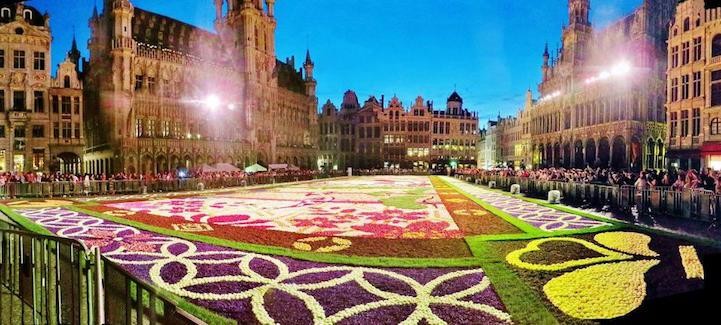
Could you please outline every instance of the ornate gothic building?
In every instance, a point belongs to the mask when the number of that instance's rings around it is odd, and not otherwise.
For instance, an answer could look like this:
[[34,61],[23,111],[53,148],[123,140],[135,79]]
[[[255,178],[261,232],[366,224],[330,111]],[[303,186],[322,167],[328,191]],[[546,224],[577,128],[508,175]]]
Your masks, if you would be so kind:
[[554,51],[545,50],[543,54],[542,81],[538,87],[542,97],[517,121],[521,127],[520,139],[530,134],[532,150],[526,160],[532,162],[533,166],[607,166],[637,170],[643,168],[663,168],[666,136],[664,107],[665,101],[666,43],[669,22],[674,12],[676,0],[643,0],[642,4],[629,15],[600,30],[594,29],[589,19],[590,0],[568,0],[569,24],[562,29],[561,47]]
[[80,172],[82,167],[81,162],[85,141],[83,130],[83,85],[79,77],[79,54],[75,42],[65,61],[58,65],[56,78],[51,77],[51,58],[50,51],[52,38],[48,15],[40,13],[37,9],[20,2],[15,4],[0,4],[0,115],[0,172],[13,171],[53,171]]
[[296,71],[294,58],[281,61],[276,58],[274,0],[215,0],[216,13],[215,30],[211,32],[168,17],[135,7],[130,0],[105,0],[102,13],[95,11],[89,22],[92,33],[89,43],[90,57],[86,80],[88,146],[85,157],[87,172],[152,172],[196,167],[204,164],[229,163],[242,167],[256,162],[266,163],[287,162],[303,167],[316,167],[317,151],[317,113],[316,82],[313,76],[314,64],[308,52],[302,69]]

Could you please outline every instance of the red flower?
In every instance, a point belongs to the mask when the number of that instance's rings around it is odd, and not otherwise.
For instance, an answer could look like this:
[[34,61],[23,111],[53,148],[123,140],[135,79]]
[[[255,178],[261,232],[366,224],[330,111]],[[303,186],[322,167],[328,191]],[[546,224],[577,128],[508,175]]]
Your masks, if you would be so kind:
[[336,228],[337,220],[332,220],[329,218],[320,217],[316,217],[311,219],[296,219],[292,221],[296,227],[309,227],[332,228]]
[[393,225],[381,224],[367,224],[359,226],[352,226],[353,229],[365,232],[370,233],[369,237],[377,238],[400,239],[430,239],[453,238],[459,238],[463,237],[463,233],[459,230],[446,230],[451,225],[447,222],[421,221],[409,224],[407,227],[402,227]]
[[374,221],[388,221],[396,219],[409,221],[410,220],[418,220],[423,219],[427,217],[427,211],[411,212],[405,212],[401,210],[397,209],[395,210],[385,210],[382,212],[369,212],[361,213],[361,215],[368,217],[369,220]]

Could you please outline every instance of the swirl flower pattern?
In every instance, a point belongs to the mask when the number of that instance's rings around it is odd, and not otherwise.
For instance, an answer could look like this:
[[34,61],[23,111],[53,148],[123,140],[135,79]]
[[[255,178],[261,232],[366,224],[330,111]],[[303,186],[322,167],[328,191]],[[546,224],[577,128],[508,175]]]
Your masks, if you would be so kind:
[[587,229],[598,228],[611,225],[609,223],[598,221],[544,207],[512,197],[486,190],[474,185],[449,177],[444,177],[445,180],[467,193],[472,195],[505,212],[514,217],[524,221],[533,226],[544,231],[552,232],[566,230]]
[[[195,303],[244,323],[300,323],[331,324],[343,322],[358,323],[397,323],[412,324],[424,322],[434,324],[464,322],[490,324],[503,324],[512,322],[510,316],[494,291],[488,278],[481,269],[388,269],[330,265],[251,253],[150,233],[99,219],[60,207],[52,208],[17,210],[23,215],[56,234],[80,240],[89,245],[99,244],[98,237],[105,243],[111,233],[122,240],[100,247],[102,254],[139,277]],[[124,241],[142,245],[126,245]]]
[[376,238],[418,238],[423,239],[462,238],[463,234],[441,202],[428,177],[375,177],[346,180],[332,180],[251,191],[228,192],[212,196],[181,197],[106,203],[107,207],[131,213],[140,213],[192,222],[297,233],[310,235]]

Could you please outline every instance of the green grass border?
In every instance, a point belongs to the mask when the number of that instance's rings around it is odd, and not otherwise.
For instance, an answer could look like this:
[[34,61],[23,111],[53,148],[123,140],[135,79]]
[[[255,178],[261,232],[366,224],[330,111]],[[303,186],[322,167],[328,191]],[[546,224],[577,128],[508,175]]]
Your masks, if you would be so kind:
[[68,209],[122,225],[131,226],[139,229],[173,237],[250,252],[269,255],[288,257],[301,260],[322,263],[361,266],[414,268],[440,268],[463,267],[476,267],[480,265],[479,259],[473,257],[459,258],[408,258],[386,257],[371,257],[298,251],[289,248],[256,244],[244,243],[191,233],[187,233],[149,225],[143,223],[84,209],[80,206],[67,206]]
[[29,231],[44,235],[53,236],[57,235],[43,227],[30,220],[14,211],[13,209],[3,204],[0,204],[0,211],[13,221],[22,227]]
[[505,259],[500,258],[496,253],[488,247],[488,242],[480,242],[472,248],[474,253],[480,255],[487,256],[489,259],[483,262],[481,267],[489,278],[496,292],[504,304],[514,323],[519,324],[527,324],[531,325],[540,324],[559,324],[558,320],[548,308],[539,295],[525,282],[507,266]]

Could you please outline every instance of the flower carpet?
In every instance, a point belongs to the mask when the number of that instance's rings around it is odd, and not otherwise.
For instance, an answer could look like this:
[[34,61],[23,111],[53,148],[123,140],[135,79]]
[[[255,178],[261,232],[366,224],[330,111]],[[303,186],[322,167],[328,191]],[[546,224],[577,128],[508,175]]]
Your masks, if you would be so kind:
[[489,280],[480,268],[462,269],[400,269],[336,266],[245,252],[156,234],[103,220],[62,208],[42,208],[17,211],[31,220],[58,235],[79,240],[88,246],[100,247],[101,253],[136,276],[172,293],[242,323],[273,323],[298,324],[347,322],[352,323],[417,323],[424,320],[430,323],[463,322],[494,324],[510,323],[510,317],[505,311]]
[[624,319],[655,299],[701,290],[707,275],[703,263],[706,255],[718,253],[721,245],[630,226],[590,214],[551,206],[447,177],[381,176],[347,178],[255,188],[177,194],[71,199],[11,201],[0,204],[1,211],[27,228],[38,227],[60,236],[77,239],[89,247],[100,247],[102,254],[136,276],[188,302],[238,323],[321,324],[434,324],[577,323]]

